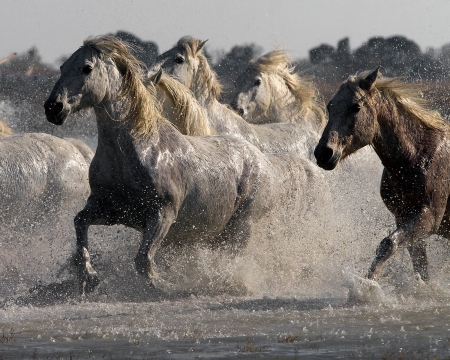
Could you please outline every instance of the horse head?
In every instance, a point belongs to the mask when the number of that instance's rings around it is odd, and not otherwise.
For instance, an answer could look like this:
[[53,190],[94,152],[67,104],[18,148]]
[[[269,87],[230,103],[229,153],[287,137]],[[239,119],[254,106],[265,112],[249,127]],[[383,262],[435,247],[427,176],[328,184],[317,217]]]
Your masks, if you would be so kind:
[[[47,120],[57,125],[63,124],[69,115],[85,108],[94,106],[109,98],[113,97],[111,91],[114,80],[119,83],[121,76],[117,68],[109,58],[102,59],[102,54],[96,49],[88,44],[88,39],[84,45],[77,50],[60,68],[61,74],[44,106]],[[109,86],[105,86],[105,79],[110,79]]]
[[358,76],[352,76],[343,84],[327,105],[329,116],[328,122],[319,142],[315,149],[314,153],[318,165],[327,170],[333,170],[340,160],[341,160],[365,146],[371,144],[377,132],[376,109],[372,106],[374,93],[373,88],[377,78],[380,73],[378,68],[373,71],[363,73]]
[[165,73],[175,78],[180,82],[191,90],[199,101],[209,103],[218,98],[221,92],[221,86],[217,79],[217,75],[209,65],[207,60],[203,53],[203,49],[206,42],[201,40],[187,36],[180,39],[176,46],[162,54],[157,58],[156,62],[150,69],[150,73],[155,73],[158,69],[162,68]]
[[253,64],[249,64],[245,71],[240,75],[236,81],[236,88],[238,89],[230,105],[247,121],[259,119],[267,112],[271,104],[271,89],[267,75],[260,72]]

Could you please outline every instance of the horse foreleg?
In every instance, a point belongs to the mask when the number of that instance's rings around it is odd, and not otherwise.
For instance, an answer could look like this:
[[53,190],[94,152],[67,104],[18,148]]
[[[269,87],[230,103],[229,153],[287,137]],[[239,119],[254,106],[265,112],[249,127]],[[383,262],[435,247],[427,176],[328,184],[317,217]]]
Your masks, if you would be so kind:
[[98,207],[90,205],[89,201],[85,208],[76,215],[74,219],[74,223],[76,231],[77,243],[76,248],[76,252],[74,260],[77,267],[77,276],[79,284],[79,290],[81,295],[84,291],[89,292],[93,291],[95,287],[99,284],[99,280],[98,273],[93,268],[90,260],[90,256],[88,250],[88,229],[91,224],[101,224]]
[[427,263],[426,250],[425,246],[421,245],[423,239],[431,232],[433,221],[431,212],[427,208],[423,208],[420,213],[402,224],[392,233],[387,237],[383,239],[377,248],[376,252],[376,256],[369,269],[368,275],[368,279],[376,280],[383,265],[397,250],[399,246],[407,246],[413,261],[414,271],[419,273],[423,280],[428,280]]
[[419,274],[423,281],[429,281],[428,268],[428,263],[426,249],[426,243],[423,241],[418,241],[406,247],[409,251],[412,261],[413,265],[414,273]]
[[162,241],[167,234],[176,216],[174,211],[166,209],[160,209],[156,214],[148,219],[143,233],[143,239],[135,259],[135,265],[138,273],[151,279],[158,277],[154,270],[153,259],[156,252],[160,246]]

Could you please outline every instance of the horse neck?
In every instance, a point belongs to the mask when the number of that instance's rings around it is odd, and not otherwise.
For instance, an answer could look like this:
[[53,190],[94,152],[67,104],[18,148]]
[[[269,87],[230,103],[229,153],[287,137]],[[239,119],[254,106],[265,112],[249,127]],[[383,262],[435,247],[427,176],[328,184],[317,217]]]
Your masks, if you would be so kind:
[[[146,153],[159,153],[162,148],[166,151],[173,152],[186,147],[188,143],[185,137],[171,125],[170,121],[166,120],[162,120],[156,127],[154,131],[143,139],[137,139],[132,135],[130,127],[126,120],[123,120],[127,114],[123,112],[125,99],[117,101],[104,101],[95,107],[95,112],[97,121],[98,135],[98,148],[103,152],[109,152],[108,157],[115,154],[118,157],[127,159],[136,154],[140,157],[139,152],[143,151]],[[154,150],[149,152],[149,148]]]
[[198,58],[198,65],[194,72],[194,73],[190,88],[198,102],[205,108],[211,105],[215,102],[219,102],[217,100],[216,94],[212,93],[211,90],[220,85],[217,78],[215,72],[211,68],[209,64],[206,59],[202,59]]
[[158,100],[162,106],[162,110],[164,117],[174,124],[175,126],[180,127],[181,118],[181,114],[177,113],[175,101],[165,86],[160,83],[156,85],[157,95],[156,95]]
[[254,132],[252,125],[245,121],[244,119],[231,109],[225,105],[214,99],[212,103],[206,108],[209,121],[211,125],[218,134],[225,135],[233,135],[242,137],[246,138],[245,134],[253,134]]
[[374,138],[372,145],[382,162],[387,169],[392,168],[412,166],[428,159],[433,155],[441,136],[438,130],[429,127],[414,119],[413,116],[380,95],[379,101],[375,106],[377,113],[376,118],[378,130]]

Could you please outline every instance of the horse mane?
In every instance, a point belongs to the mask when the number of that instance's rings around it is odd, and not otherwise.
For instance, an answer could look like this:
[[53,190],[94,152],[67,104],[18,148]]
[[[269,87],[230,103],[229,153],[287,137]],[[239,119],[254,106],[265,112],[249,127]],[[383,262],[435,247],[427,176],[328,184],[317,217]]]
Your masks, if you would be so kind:
[[164,118],[161,111],[161,107],[158,101],[156,101],[156,89],[144,85],[143,64],[133,56],[129,51],[134,48],[129,44],[120,40],[113,36],[107,35],[106,36],[90,37],[84,41],[83,46],[91,48],[99,52],[101,56],[109,58],[113,61],[123,76],[122,87],[119,96],[120,99],[127,99],[124,110],[128,115],[119,121],[128,121],[131,125],[131,132],[134,138],[141,138],[149,135],[154,129]]
[[283,80],[288,88],[297,100],[300,107],[305,113],[308,108],[315,113],[320,120],[320,128],[324,128],[326,121],[325,110],[325,105],[320,93],[310,78],[300,77],[298,73],[295,72],[295,66],[292,66],[290,62],[291,56],[283,49],[276,49],[250,62],[250,67],[254,67],[259,73],[274,74],[279,75]]
[[203,41],[189,36],[185,36],[180,39],[177,44],[178,48],[186,54],[187,62],[191,58],[197,57],[199,61],[199,66],[196,75],[196,80],[194,83],[194,87],[193,92],[196,94],[207,94],[207,103],[211,104],[214,100],[218,100],[222,91],[222,87],[218,79],[216,72],[212,69],[203,53],[201,48],[199,52],[199,46]]
[[158,85],[163,86],[171,96],[175,105],[175,110],[180,122],[176,125],[182,134],[196,136],[211,135],[215,133],[208,125],[208,120],[204,108],[200,105],[190,89],[167,74],[162,74],[161,78]]
[[[405,82],[403,77],[387,78],[379,74],[373,86],[384,98],[398,106],[414,119],[427,127],[441,131],[448,129],[448,125],[439,112],[428,108],[429,104],[428,100],[424,99],[420,83]],[[364,79],[373,71],[364,71],[352,76],[347,79],[346,84],[356,93],[360,93],[361,97],[365,96],[362,89],[359,86],[360,80]],[[392,114],[395,121],[399,121],[399,117],[393,112]]]
[[13,131],[7,124],[0,120],[0,138],[2,138],[13,134]]

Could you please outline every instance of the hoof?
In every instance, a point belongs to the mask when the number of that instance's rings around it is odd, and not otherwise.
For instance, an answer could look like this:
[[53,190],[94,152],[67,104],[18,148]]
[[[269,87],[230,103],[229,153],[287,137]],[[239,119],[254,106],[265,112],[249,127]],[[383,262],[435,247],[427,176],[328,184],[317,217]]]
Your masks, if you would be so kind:
[[93,268],[90,261],[90,256],[86,248],[82,248],[82,256],[78,255],[76,261],[77,259],[78,272],[79,290],[80,294],[93,292],[100,282],[100,279],[97,272]]
[[100,280],[97,274],[93,275],[91,274],[86,278],[84,289],[85,293],[89,293],[93,292],[100,282]]
[[145,255],[137,255],[135,259],[135,263],[136,271],[137,271],[139,275],[146,277],[151,278],[151,265],[149,260],[147,256]]

